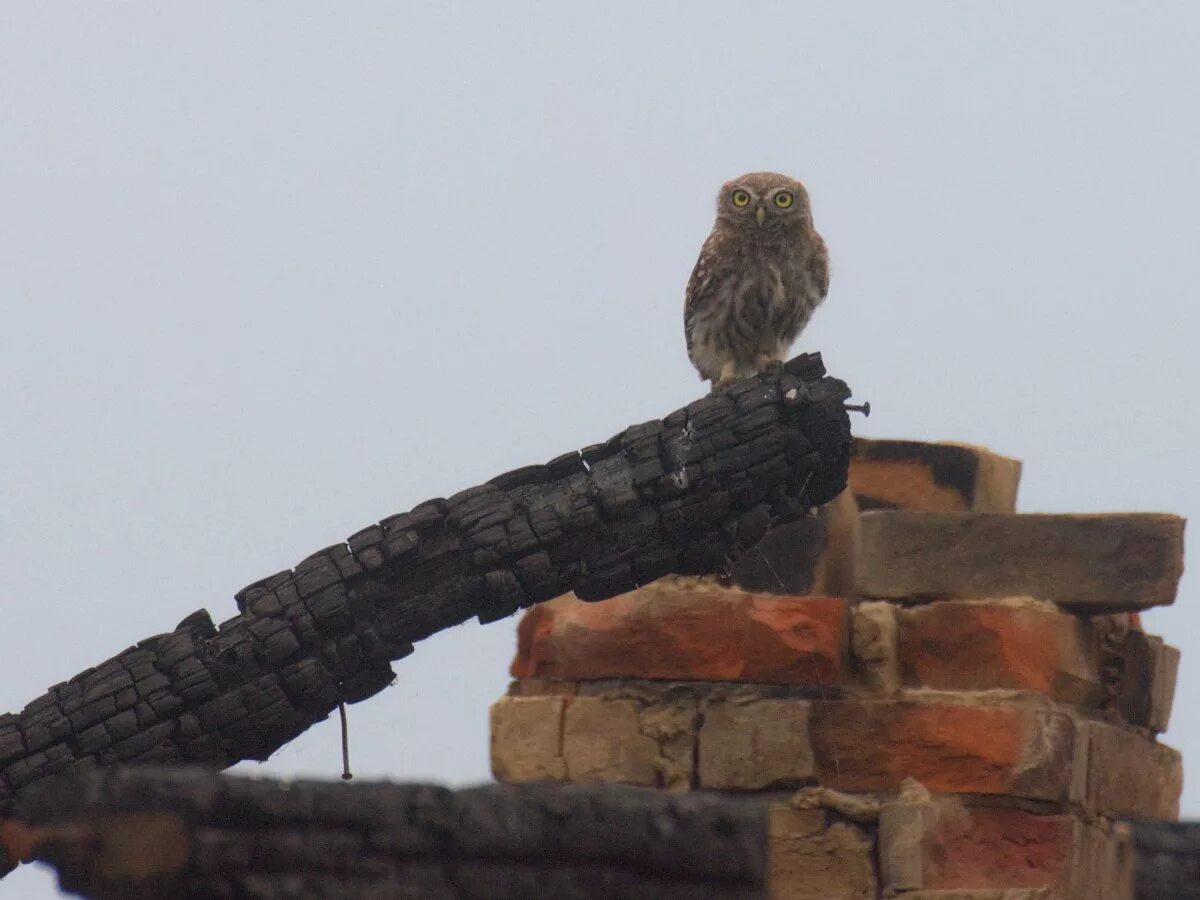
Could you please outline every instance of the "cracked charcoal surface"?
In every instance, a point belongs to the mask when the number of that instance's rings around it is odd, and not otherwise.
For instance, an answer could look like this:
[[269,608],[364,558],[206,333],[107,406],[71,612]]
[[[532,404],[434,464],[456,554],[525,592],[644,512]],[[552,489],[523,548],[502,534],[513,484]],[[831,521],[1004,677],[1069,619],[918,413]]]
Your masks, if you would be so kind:
[[473,617],[486,624],[572,590],[586,601],[612,597],[669,573],[698,574],[722,571],[773,522],[795,519],[836,496],[846,484],[850,442],[846,384],[825,374],[819,355],[814,354],[690,404],[661,420],[630,427],[604,442],[505,474],[445,499],[434,499],[372,525],[237,593],[238,614],[215,627],[205,609],[189,616],[172,632],[151,637],[50,690],[15,714],[0,714],[0,819],[27,787],[52,774],[121,763],[198,764],[221,768],[245,759],[262,760],[343,703],[365,700],[392,682],[391,662],[411,654],[414,643]]
[[1135,897],[1139,900],[1160,900],[1165,897],[1180,900],[1195,900],[1200,897],[1200,822],[1135,822],[1131,824],[1135,856]]
[[[56,867],[63,887],[89,897],[198,898],[229,897],[427,898],[431,900],[540,897],[747,900],[764,896],[767,843],[765,805],[708,795],[675,795],[653,790],[612,786],[493,785],[457,791],[434,786],[277,781],[226,777],[193,768],[118,767],[87,775],[48,780],[25,796],[16,808],[20,822],[36,826],[96,827],[100,842],[90,835],[43,843],[35,854]],[[135,843],[122,851],[122,819],[134,830],[157,828],[156,848]],[[144,873],[134,878],[115,875],[122,852],[137,860]]]

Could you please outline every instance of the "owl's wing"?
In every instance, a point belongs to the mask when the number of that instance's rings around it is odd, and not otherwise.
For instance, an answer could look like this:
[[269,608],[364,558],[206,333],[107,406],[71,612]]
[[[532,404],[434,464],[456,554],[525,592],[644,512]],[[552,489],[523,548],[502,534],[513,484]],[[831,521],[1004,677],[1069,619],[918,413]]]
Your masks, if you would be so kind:
[[820,235],[813,232],[814,246],[808,261],[808,272],[812,282],[816,287],[822,300],[827,296],[830,282],[830,274],[829,259],[827,247]]
[[691,274],[686,290],[684,310],[684,321],[687,350],[690,359],[694,348],[693,325],[696,315],[705,308],[712,300],[715,277],[715,264],[718,254],[718,236],[714,230],[707,238],[702,246],[698,259]]

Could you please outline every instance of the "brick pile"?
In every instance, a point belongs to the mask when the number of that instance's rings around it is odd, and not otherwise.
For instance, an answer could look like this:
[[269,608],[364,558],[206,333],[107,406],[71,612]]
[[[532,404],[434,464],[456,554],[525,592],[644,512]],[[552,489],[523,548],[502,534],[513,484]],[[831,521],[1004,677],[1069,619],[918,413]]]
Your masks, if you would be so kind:
[[[1139,611],[1172,602],[1182,569],[1183,520],[1170,514],[1033,515],[1014,512],[1021,464],[980,448],[948,444],[858,440],[847,493],[814,517],[771,536],[733,571],[733,587],[707,579],[670,578],[598,605],[564,597],[530,610],[521,622],[511,689],[491,709],[492,770],[499,780],[632,784],[666,789],[735,792],[769,805],[773,898],[952,900],[1072,898],[1127,900],[1132,896],[1133,860],[1129,834],[1121,819],[1176,819],[1182,782],[1181,756],[1157,739],[1169,722],[1180,652],[1140,628]],[[822,534],[824,551],[798,558],[788,536]]]

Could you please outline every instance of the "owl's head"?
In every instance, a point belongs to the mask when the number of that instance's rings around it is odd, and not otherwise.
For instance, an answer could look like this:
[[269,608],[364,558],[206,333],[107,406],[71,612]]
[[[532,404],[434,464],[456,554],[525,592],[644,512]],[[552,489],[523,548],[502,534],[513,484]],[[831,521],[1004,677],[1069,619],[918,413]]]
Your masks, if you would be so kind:
[[722,187],[717,204],[717,220],[729,226],[752,233],[767,234],[804,229],[811,227],[811,213],[807,191],[802,183],[783,174],[761,172],[747,174],[728,182]]

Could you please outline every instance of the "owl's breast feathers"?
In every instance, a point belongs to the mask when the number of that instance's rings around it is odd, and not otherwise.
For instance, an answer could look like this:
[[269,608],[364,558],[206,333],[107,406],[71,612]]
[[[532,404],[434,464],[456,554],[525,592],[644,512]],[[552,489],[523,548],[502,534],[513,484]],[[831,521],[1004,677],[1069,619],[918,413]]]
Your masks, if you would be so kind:
[[753,371],[758,359],[764,356],[774,358],[787,349],[802,330],[828,291],[828,260],[823,240],[812,230],[798,238],[767,242],[743,240],[718,228],[707,237],[687,287],[684,316],[688,355],[702,377],[715,380],[727,363]]

